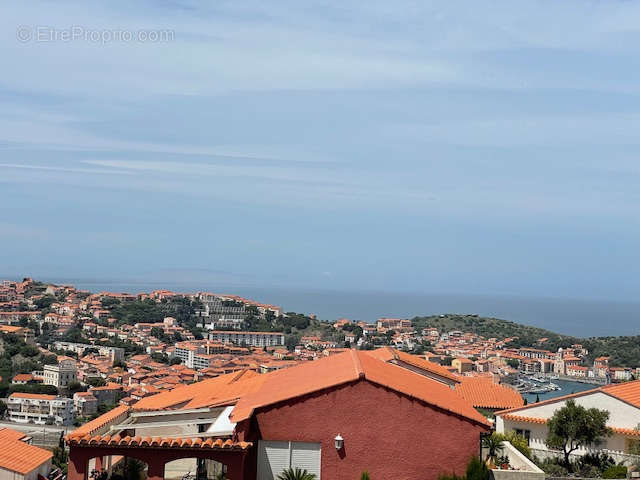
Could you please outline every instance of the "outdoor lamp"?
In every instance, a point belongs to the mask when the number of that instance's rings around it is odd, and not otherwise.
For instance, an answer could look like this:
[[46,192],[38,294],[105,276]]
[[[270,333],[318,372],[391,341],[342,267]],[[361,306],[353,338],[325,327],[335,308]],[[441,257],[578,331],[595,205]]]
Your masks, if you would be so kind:
[[343,437],[339,434],[334,438],[335,446],[336,450],[341,450],[343,446],[344,441]]

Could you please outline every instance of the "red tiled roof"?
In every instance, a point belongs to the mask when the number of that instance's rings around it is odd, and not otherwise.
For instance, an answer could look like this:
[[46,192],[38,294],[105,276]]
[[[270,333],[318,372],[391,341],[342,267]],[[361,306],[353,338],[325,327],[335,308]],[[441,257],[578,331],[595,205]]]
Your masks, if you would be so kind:
[[[548,420],[543,418],[521,416],[517,415],[509,414],[505,414],[502,418],[509,420],[526,423],[543,424],[547,424]],[[636,437],[640,437],[640,430],[617,427],[609,427],[613,432],[618,433],[625,436]]]
[[460,382],[460,377],[454,375],[446,368],[436,363],[428,361],[417,356],[406,353],[390,347],[382,347],[375,350],[366,352],[366,353],[386,362],[399,361],[431,373],[456,382]]
[[444,384],[396,365],[384,362],[365,352],[352,350],[316,361],[304,363],[298,366],[265,374],[266,379],[260,389],[241,398],[232,413],[231,418],[236,422],[249,418],[256,409],[318,391],[356,381],[365,379],[371,382],[472,420],[483,425],[489,425],[486,419],[470,405]]
[[52,452],[33,446],[20,440],[26,436],[24,434],[10,429],[4,428],[0,430],[0,468],[16,472],[23,475],[33,471],[52,458]]
[[156,410],[178,408],[197,408],[223,404],[226,402],[233,403],[243,395],[258,388],[264,380],[265,377],[249,370],[242,370],[238,372],[231,373],[188,385],[180,386],[171,390],[147,397],[141,400],[134,406],[134,410]]
[[634,406],[640,408],[640,380],[633,381],[617,384],[613,384],[601,387],[602,391],[616,398]]
[[493,382],[491,378],[481,377],[463,377],[462,382],[456,386],[455,391],[463,398],[477,408],[502,409],[518,407],[524,405],[524,400],[520,394],[513,389]]
[[56,395],[39,394],[27,393],[17,392],[15,392],[10,395],[9,394],[9,398],[23,398],[27,399],[48,400],[53,400],[57,398]]
[[108,412],[93,420],[83,425],[67,435],[67,440],[77,437],[82,437],[94,433],[108,424],[116,420],[121,416],[125,417],[129,410],[129,406],[121,405],[116,407]]
[[245,450],[253,445],[249,442],[234,442],[231,440],[213,439],[211,438],[204,440],[200,438],[174,438],[130,436],[110,435],[98,435],[96,436],[86,435],[70,437],[68,441],[71,445],[86,446],[100,445],[134,447],[189,448],[212,449],[235,450]]

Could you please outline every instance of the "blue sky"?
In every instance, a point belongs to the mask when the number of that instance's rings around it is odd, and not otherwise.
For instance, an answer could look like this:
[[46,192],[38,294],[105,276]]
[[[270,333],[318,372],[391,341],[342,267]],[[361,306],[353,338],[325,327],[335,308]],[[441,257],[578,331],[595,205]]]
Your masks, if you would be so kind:
[[[3,62],[0,90],[0,275],[76,278],[194,279],[229,290],[241,285],[305,288],[636,299],[640,280],[640,159],[640,2],[607,1],[387,2],[311,1],[115,2],[4,2],[0,8],[0,57]],[[159,42],[70,40],[35,41],[44,26],[57,32],[170,31],[172,38]],[[20,42],[19,31],[34,35]]]

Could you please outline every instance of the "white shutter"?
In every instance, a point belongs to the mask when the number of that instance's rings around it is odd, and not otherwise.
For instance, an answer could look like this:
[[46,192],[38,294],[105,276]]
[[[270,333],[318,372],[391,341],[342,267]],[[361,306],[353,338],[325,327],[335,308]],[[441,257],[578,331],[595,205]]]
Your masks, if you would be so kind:
[[258,443],[258,457],[257,480],[275,480],[279,474],[290,466],[290,451],[289,442],[271,441],[266,441],[260,440]]
[[321,445],[318,443],[313,443],[291,442],[291,467],[294,468],[306,469],[310,473],[315,474],[317,479],[320,480],[321,460]]

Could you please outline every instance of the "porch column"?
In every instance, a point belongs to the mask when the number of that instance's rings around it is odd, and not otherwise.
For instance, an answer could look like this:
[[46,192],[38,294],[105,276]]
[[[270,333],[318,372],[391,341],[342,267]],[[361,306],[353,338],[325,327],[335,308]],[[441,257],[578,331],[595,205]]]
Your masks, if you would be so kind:
[[244,480],[244,469],[245,455],[237,455],[233,460],[226,463],[227,469],[226,476],[227,480]]
[[104,468],[104,463],[102,455],[97,457],[95,457],[95,470],[100,471],[102,471]]
[[154,458],[147,461],[148,466],[147,473],[147,480],[164,480],[164,474],[165,464],[163,458]]
[[77,448],[72,447],[69,454],[68,469],[67,480],[86,480],[87,476],[88,459],[88,455],[83,451]]

